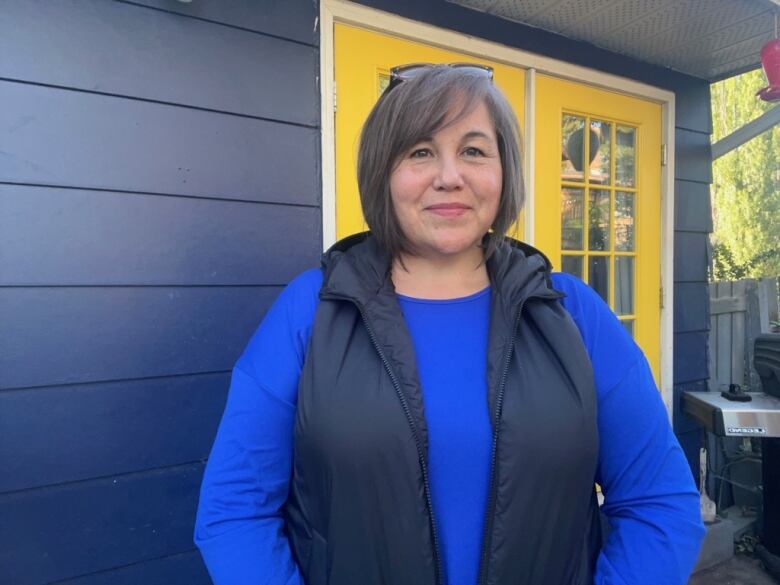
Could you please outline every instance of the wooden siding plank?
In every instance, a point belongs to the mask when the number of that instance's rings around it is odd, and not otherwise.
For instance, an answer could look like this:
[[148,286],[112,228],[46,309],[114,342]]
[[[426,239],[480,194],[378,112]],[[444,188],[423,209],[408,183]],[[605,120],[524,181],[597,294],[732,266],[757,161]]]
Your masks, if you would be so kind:
[[0,496],[0,572],[5,583],[17,585],[37,585],[192,550],[193,525],[203,465],[199,463],[179,467],[9,494]]
[[712,134],[712,123],[710,89],[709,83],[705,81],[691,78],[691,83],[679,83],[676,88],[675,105],[675,123],[677,128],[690,130],[707,134]]
[[695,283],[674,283],[674,332],[704,331],[709,329],[709,317],[707,309],[709,304],[708,288],[706,283],[699,282]]
[[278,294],[281,287],[162,287],[106,287],[0,288],[0,322],[3,326],[0,336],[0,389],[127,379],[183,374],[225,371],[231,369],[267,309]]
[[675,132],[675,179],[680,179],[705,183],[712,183],[712,163],[710,138],[709,134],[677,128]]
[[[40,0],[6,0],[3,4],[4,19],[0,19],[0,77],[211,109],[315,126],[319,124],[318,53],[315,48],[233,28],[122,3],[99,0],[62,0],[55,2]],[[266,2],[256,2],[258,15]],[[121,22],[121,26],[106,25]]]
[[199,196],[203,197],[318,205],[320,201],[319,131],[314,129],[166,105],[4,81],[0,81],[0,140],[4,146],[0,158],[0,182],[8,182]]
[[691,181],[675,180],[675,230],[682,231],[692,231],[709,233],[713,231],[709,185]]
[[[221,284],[281,285],[288,282],[303,270],[318,266],[321,252],[321,214],[318,208],[81,190],[0,185],[0,247],[4,266],[0,274],[0,285],[55,285]],[[300,235],[291,239],[292,232]]]
[[207,458],[223,410],[230,379],[230,373],[219,373],[99,384],[67,386],[0,392],[0,423],[3,439],[0,443],[0,492],[12,491],[183,464]]
[[674,383],[679,384],[708,379],[707,344],[708,332],[688,332],[686,333],[676,333],[674,337]]
[[212,585],[211,581],[200,554],[196,549],[188,552],[136,564],[129,566],[58,582],[58,585]]
[[698,282],[702,283],[708,280],[707,275],[709,256],[708,248],[709,244],[707,234],[692,232],[675,232],[674,247],[674,282]]
[[158,8],[171,12],[273,35],[317,46],[319,42],[318,4],[309,0],[265,0],[259,3],[257,0],[203,1],[188,3],[173,3],[168,0],[130,0],[135,4]]

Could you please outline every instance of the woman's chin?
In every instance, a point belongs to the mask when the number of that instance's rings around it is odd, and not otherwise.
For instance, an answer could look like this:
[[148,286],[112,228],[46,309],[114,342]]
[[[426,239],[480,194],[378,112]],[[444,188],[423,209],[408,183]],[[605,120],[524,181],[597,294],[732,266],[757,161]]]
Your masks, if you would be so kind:
[[470,255],[480,253],[479,244],[482,238],[467,238],[462,237],[458,238],[441,239],[432,243],[427,249],[430,251],[431,255],[440,257],[455,258],[459,256]]

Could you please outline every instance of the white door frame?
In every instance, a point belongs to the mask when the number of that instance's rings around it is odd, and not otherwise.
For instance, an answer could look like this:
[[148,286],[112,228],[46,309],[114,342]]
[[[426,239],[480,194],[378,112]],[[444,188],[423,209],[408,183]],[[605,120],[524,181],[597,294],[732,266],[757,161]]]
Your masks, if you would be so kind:
[[335,243],[336,235],[334,82],[334,41],[333,26],[335,22],[351,24],[367,29],[501,62],[527,70],[525,88],[518,88],[525,93],[525,177],[527,198],[525,208],[525,240],[532,245],[534,240],[533,202],[535,118],[535,73],[543,73],[659,103],[662,107],[662,142],[666,148],[666,164],[662,167],[661,188],[661,318],[660,357],[661,393],[671,421],[673,412],[673,291],[675,96],[672,92],[633,80],[565,62],[464,34],[437,27],[343,0],[320,0],[320,73],[322,140],[322,181],[323,249]]

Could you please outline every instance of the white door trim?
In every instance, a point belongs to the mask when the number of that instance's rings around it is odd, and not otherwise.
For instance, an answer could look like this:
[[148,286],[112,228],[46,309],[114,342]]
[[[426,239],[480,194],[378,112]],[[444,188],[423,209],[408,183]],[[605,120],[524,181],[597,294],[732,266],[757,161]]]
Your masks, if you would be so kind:
[[529,196],[526,202],[526,239],[533,243],[533,198],[534,171],[533,158],[533,90],[535,73],[543,73],[660,103],[663,110],[663,142],[667,149],[667,164],[662,168],[661,190],[662,206],[661,295],[661,393],[671,421],[673,404],[673,329],[674,149],[675,96],[673,92],[633,80],[565,62],[464,34],[440,28],[343,0],[320,0],[320,74],[322,137],[322,180],[323,248],[330,247],[336,240],[335,195],[335,157],[333,24],[337,22],[349,24],[403,38],[502,62],[529,70],[526,79],[526,111],[525,170]]

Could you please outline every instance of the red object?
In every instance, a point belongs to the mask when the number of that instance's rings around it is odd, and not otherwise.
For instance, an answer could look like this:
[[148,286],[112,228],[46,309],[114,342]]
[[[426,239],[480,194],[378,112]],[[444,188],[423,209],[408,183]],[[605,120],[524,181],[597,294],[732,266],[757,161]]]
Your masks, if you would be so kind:
[[756,95],[765,101],[776,101],[780,100],[780,38],[776,38],[766,43],[761,50],[761,60],[765,74],[769,82],[769,86],[758,91]]

